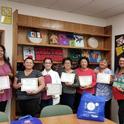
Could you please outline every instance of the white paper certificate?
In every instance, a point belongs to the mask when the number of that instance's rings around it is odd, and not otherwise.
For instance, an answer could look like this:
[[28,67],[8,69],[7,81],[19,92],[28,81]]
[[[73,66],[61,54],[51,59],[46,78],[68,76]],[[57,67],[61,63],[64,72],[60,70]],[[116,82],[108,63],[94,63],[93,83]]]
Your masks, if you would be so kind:
[[0,76],[0,90],[9,89],[10,89],[10,85],[9,76]]
[[68,82],[69,84],[73,84],[74,83],[75,75],[74,73],[68,73],[62,72],[61,79],[62,82]]
[[110,84],[110,79],[111,75],[109,74],[102,73],[98,73],[97,76],[97,83],[101,83]]
[[85,86],[90,85],[92,82],[92,76],[79,76],[79,80],[80,86],[84,87]]
[[21,87],[21,91],[31,91],[39,89],[38,88],[38,78],[22,78],[21,80],[22,86]]
[[47,89],[48,87],[47,91],[47,95],[61,95],[62,93],[62,85],[60,84],[47,84]]

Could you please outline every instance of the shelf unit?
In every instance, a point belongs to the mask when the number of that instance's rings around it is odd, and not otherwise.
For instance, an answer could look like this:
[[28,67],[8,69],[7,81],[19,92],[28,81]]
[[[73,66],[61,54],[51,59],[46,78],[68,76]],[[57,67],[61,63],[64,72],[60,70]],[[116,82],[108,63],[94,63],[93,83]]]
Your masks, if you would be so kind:
[[[72,49],[73,50],[87,50],[91,51],[95,50],[100,51],[105,54],[105,55],[108,60],[110,64],[111,62],[111,42],[112,26],[108,26],[104,27],[90,25],[75,23],[63,21],[49,19],[31,16],[19,14],[17,9],[13,14],[13,64],[14,74],[16,74],[17,66],[18,63],[22,63],[23,61],[22,49],[21,52],[17,52],[24,46],[43,47],[56,48],[60,48],[64,50],[63,56],[65,57],[68,56],[68,51]],[[38,44],[32,43],[27,39],[27,33],[30,30],[42,31],[43,30],[52,32],[72,33],[84,36],[85,38],[85,46],[83,47],[76,47],[72,46],[58,45],[49,44],[48,42],[42,42]],[[90,37],[95,37],[99,39],[99,44],[97,48],[95,49],[88,46],[87,41],[87,39]],[[13,106],[13,111],[12,118],[15,118],[15,109]],[[93,65],[93,66],[97,66],[99,64],[97,63],[89,63]],[[35,61],[36,65],[38,62],[38,64],[42,62],[43,61]],[[55,64],[59,64],[61,62],[54,62]]]

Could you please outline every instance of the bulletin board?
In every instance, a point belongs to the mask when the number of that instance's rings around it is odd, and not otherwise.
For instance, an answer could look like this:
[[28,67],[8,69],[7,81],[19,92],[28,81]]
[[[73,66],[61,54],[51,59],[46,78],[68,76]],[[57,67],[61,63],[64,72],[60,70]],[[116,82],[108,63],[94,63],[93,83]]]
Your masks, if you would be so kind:
[[118,64],[118,60],[121,55],[124,54],[124,34],[120,34],[122,35],[116,35],[115,38],[115,71],[117,68]]

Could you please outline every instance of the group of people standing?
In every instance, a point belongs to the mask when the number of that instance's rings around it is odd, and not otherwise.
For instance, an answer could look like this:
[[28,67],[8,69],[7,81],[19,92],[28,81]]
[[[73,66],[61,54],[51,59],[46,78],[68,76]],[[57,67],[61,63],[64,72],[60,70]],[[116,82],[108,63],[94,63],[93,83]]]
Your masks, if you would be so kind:
[[[5,51],[6,53],[4,46],[0,45],[0,76],[6,76],[6,75],[10,77],[10,84],[15,90],[16,88],[16,100],[18,101],[20,109],[22,113],[21,115],[31,114],[33,116],[38,117],[40,112],[42,108],[49,105],[62,104],[70,106],[76,113],[78,106],[80,102],[81,96],[84,92],[88,92],[94,95],[99,96],[103,96],[106,98],[105,107],[105,117],[109,119],[110,119],[111,111],[111,105],[112,95],[117,100],[119,108],[118,114],[119,118],[119,122],[120,124],[124,124],[124,89],[120,87],[113,87],[113,82],[119,80],[123,78],[124,79],[124,56],[120,56],[119,61],[118,68],[114,75],[108,67],[108,63],[106,59],[102,59],[99,63],[99,66],[94,69],[89,68],[89,62],[88,58],[84,57],[80,58],[78,62],[78,68],[74,70],[72,68],[72,59],[68,58],[63,59],[62,63],[63,67],[59,72],[53,70],[52,68],[53,62],[51,58],[45,58],[43,62],[44,67],[43,71],[35,70],[33,69],[34,65],[34,62],[32,58],[26,58],[24,61],[23,66],[26,68],[22,71],[18,71],[16,75],[14,76],[14,80],[15,81],[11,80],[13,76],[12,71],[12,69],[8,59],[6,58]],[[29,91],[21,91],[21,85],[22,87],[21,79],[23,78],[37,78],[38,80],[38,88],[37,90]],[[0,90],[0,111],[5,111],[6,105],[8,100],[11,99],[11,87],[10,89]],[[47,84],[51,84],[61,84],[62,86],[62,96],[58,95],[48,96],[47,93]],[[97,75],[99,73],[111,74],[111,80],[110,84],[106,84],[102,83],[96,81]],[[74,81],[74,83],[66,82],[61,82],[61,76],[63,72],[75,74]],[[82,86],[80,85],[79,76],[91,76],[92,78],[92,82],[90,85]],[[123,81],[124,84],[124,80]]]

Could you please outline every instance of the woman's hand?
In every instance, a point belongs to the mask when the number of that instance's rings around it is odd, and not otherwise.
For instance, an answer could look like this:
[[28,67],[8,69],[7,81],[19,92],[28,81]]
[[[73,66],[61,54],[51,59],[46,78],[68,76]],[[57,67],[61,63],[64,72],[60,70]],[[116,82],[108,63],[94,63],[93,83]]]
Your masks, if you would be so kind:
[[120,87],[116,87],[118,90],[124,93],[124,90]]
[[73,85],[69,82],[65,82],[65,85],[67,86],[71,86]]
[[4,94],[4,90],[0,90],[0,95]]
[[97,69],[94,69],[94,72],[97,74],[101,72]]
[[88,86],[80,87],[81,89],[85,89],[92,88],[92,85],[86,85]]
[[11,79],[13,77],[13,73],[9,73],[8,75]]
[[25,92],[29,95],[33,95],[38,93],[38,91],[36,90],[32,90],[34,91],[27,91]]
[[16,83],[18,84],[14,85],[14,88],[17,89],[21,88],[22,84],[23,83]]

